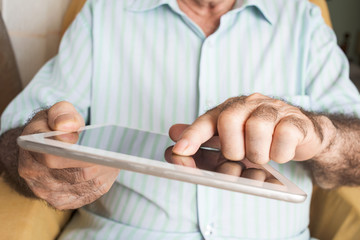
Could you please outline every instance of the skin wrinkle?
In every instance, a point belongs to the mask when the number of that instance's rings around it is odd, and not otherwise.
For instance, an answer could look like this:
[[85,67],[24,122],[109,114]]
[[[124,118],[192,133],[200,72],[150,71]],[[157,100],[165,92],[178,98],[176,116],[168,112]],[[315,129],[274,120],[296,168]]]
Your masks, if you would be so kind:
[[[207,113],[211,112],[215,109],[220,108],[221,113],[222,112],[229,109],[234,109],[238,106],[251,101],[258,106],[256,110],[250,116],[266,120],[266,121],[277,122],[280,112],[285,112],[281,108],[284,103],[283,101],[279,100],[270,99],[269,103],[270,102],[274,102],[280,109],[273,106],[268,103],[263,103],[263,101],[255,98],[254,100],[248,98],[259,96],[256,94],[249,96],[243,96],[231,98],[227,100],[224,104],[214,108],[208,111]],[[307,130],[302,126],[307,124],[306,122],[300,118],[289,115],[288,121],[299,129],[303,134],[306,138]],[[310,118],[314,126],[314,128],[322,142],[323,140],[323,136],[321,128],[315,120],[310,112],[307,112],[300,108],[300,111],[305,115]],[[296,107],[288,103],[287,104],[291,106]]]
[[[25,181],[18,174],[18,159],[21,159],[23,165],[27,164],[29,169],[23,170],[24,166],[19,167],[22,171],[23,176],[30,176],[28,182],[30,186],[40,186],[35,192],[39,194],[45,194],[49,197],[48,201],[55,206],[59,206],[64,207],[69,201],[59,203],[55,201],[57,197],[69,196],[69,199],[78,197],[76,193],[82,193],[81,190],[90,191],[89,195],[81,195],[80,199],[83,199],[85,203],[93,200],[106,190],[107,182],[100,186],[101,182],[97,179],[92,181],[77,183],[66,182],[67,179],[51,179],[51,174],[47,175],[50,171],[47,167],[31,158],[31,155],[23,153],[26,151],[20,151],[22,155],[19,157],[19,150],[16,144],[16,139],[21,133],[26,134],[21,129],[18,133],[15,128],[15,130],[1,136],[0,154],[1,160],[6,169],[7,174],[16,181],[23,181],[25,191],[27,186]],[[314,164],[314,175],[316,171],[320,172],[317,177],[322,180],[324,185],[333,185],[345,183],[344,175],[352,173],[356,174],[351,177],[346,184],[351,184],[358,181],[359,177],[358,157],[358,151],[354,151],[356,140],[359,134],[350,133],[352,129],[348,128],[350,122],[345,119],[346,123],[338,123],[336,119],[332,122],[338,126],[337,130],[340,140],[331,139],[328,145],[325,149],[333,155],[329,155],[324,154],[315,161],[307,161]],[[185,3],[188,15],[203,28],[206,36],[214,32],[219,25],[219,21],[221,14],[221,10],[225,12],[231,8],[226,9],[230,4],[234,5],[235,1],[213,0],[178,0],[181,10],[185,10],[180,3]],[[278,110],[283,111],[281,107],[284,103],[278,100],[270,99],[260,94],[254,94],[248,97],[239,97],[228,100],[218,108],[215,108],[214,112],[218,111],[231,110],[241,107],[245,103],[249,105],[251,101],[254,107],[262,103],[271,104]],[[312,122],[316,133],[325,138],[329,134],[322,129],[323,116],[309,113],[304,115],[308,117]],[[43,121],[48,123],[48,110],[35,115],[28,125]],[[39,128],[30,128],[25,130],[27,134],[37,132],[46,131],[49,127],[43,129]],[[358,118],[352,122],[353,125],[360,124]],[[81,201],[69,206],[73,207],[83,203]],[[42,181],[50,182],[53,180],[52,184],[44,185]],[[61,190],[69,190],[64,195]],[[71,189],[75,186],[81,187],[79,189]],[[98,184],[97,188],[92,188],[94,184]],[[35,174],[40,169],[45,171]],[[330,119],[334,119],[332,115],[328,115]],[[64,171],[64,175],[72,172]],[[297,113],[289,117],[295,117]],[[75,196],[70,194],[76,192]],[[339,121],[344,119],[340,117]],[[52,190],[48,192],[43,190]],[[297,125],[302,126],[299,122]],[[266,115],[265,112],[261,115]],[[89,186],[91,190],[87,189]]]
[[[32,119],[23,127],[11,130],[3,134],[0,138],[0,152],[1,164],[4,166],[5,178],[16,191],[27,197],[44,199],[50,207],[58,209],[72,209],[77,208],[92,202],[107,192],[118,174],[119,170],[97,165],[85,165],[80,162],[68,159],[63,159],[63,162],[53,158],[49,155],[31,152],[19,148],[16,142],[17,137],[21,135],[32,134],[36,132],[45,132],[50,131],[49,121],[53,121],[60,115],[65,114],[74,114],[74,119],[78,122],[73,122],[76,129],[84,124],[81,117],[70,103],[66,102],[61,102],[54,105],[50,111],[46,110],[42,110],[34,114]],[[65,118],[61,124],[68,123]],[[56,130],[62,130],[56,127]],[[89,181],[85,178],[91,178]]]
[[307,125],[305,121],[306,120],[301,119],[297,117],[288,117],[282,121],[286,121],[291,123],[291,124],[295,126],[300,130],[304,137],[305,139],[308,133],[307,129],[303,126],[306,126]]
[[261,104],[251,115],[251,116],[271,122],[277,122],[278,116],[278,109],[274,108],[276,107],[265,105],[267,104]]
[[83,177],[81,177],[81,173],[82,169],[80,168],[70,168],[66,169],[50,169],[50,174],[54,179],[59,180],[65,180],[65,182],[69,182],[70,184],[74,184],[80,180],[81,179],[83,179]]
[[[356,117],[352,116],[348,116],[341,114],[334,114],[330,116],[333,123],[337,130],[342,130],[341,133],[337,131],[336,139],[330,142],[329,145],[325,151],[335,147],[341,147],[340,156],[334,155],[329,156],[329,161],[331,164],[321,161],[309,160],[304,163],[307,169],[311,170],[313,179],[323,188],[331,188],[338,187],[342,185],[355,186],[360,185],[360,167],[359,158],[355,157],[360,155],[360,151],[352,144],[345,144],[345,143],[357,138],[360,131],[360,123]],[[338,159],[342,155],[343,161],[331,161],[334,159]],[[338,140],[341,139],[343,140],[335,146],[335,140]]]
[[[359,152],[354,149],[356,147],[350,144],[347,148],[345,147],[340,156],[332,156],[333,159],[341,159],[345,156],[344,162],[332,161],[331,164],[313,160],[307,161],[305,165],[312,171],[314,179],[321,187],[328,188],[335,187],[339,185],[360,185],[360,171],[358,159],[353,154],[360,154]],[[29,197],[35,197],[34,193],[32,193],[28,186],[22,178],[16,178],[17,162],[10,159],[15,159],[18,153],[18,149],[16,143],[16,138],[23,130],[23,128],[18,128],[7,132],[1,136],[1,147],[2,164],[6,166],[7,178],[19,192]],[[340,145],[343,147],[347,145],[343,143],[356,138],[360,131],[360,123],[357,118],[349,116],[334,114],[336,115],[328,115],[338,130],[344,131],[336,137],[339,139],[343,139]],[[80,197],[85,192],[91,192],[89,196],[80,198],[84,198],[87,203],[95,192],[103,192],[106,190],[101,190],[105,184],[101,186],[92,180],[88,182],[89,185],[97,184],[96,188],[89,189],[82,191],[78,190],[72,191]],[[317,132],[322,135],[322,129],[319,122],[323,116],[318,114],[303,111],[311,120]],[[52,189],[48,196],[55,191],[61,191],[62,189],[71,187],[73,183],[56,182],[56,189]],[[38,176],[38,180],[28,183],[31,186],[37,186],[45,181],[50,181],[44,176]],[[236,98],[233,98],[223,105],[227,108],[234,107],[229,103],[235,103]],[[48,202],[58,208],[63,208],[52,199],[48,199]],[[335,139],[333,139],[326,149],[335,148]],[[41,195],[46,192],[43,185],[37,193],[37,195]],[[244,98],[237,98],[238,102],[244,102]],[[12,169],[13,174],[9,174],[9,169]],[[220,108],[216,108],[212,111],[218,111]],[[76,171],[75,169],[71,169],[70,172]],[[70,171],[64,171],[65,174]],[[16,151],[8,151],[11,149]],[[77,184],[83,186],[85,184]],[[8,139],[14,139],[11,141]],[[11,144],[13,147],[9,147]],[[336,144],[339,145],[338,141]],[[30,172],[35,170],[30,170]]]
[[[239,105],[243,105],[246,101],[246,96],[239,96],[241,97],[236,97],[228,99],[225,103],[220,105],[219,107],[221,112],[226,111],[224,110],[232,109]],[[215,108],[217,108],[216,106]]]
[[[3,176],[5,181],[16,191],[27,197],[32,198],[36,198],[36,197],[27,184],[23,178],[19,177],[18,168],[18,161],[16,161],[17,157],[19,154],[19,149],[16,143],[16,138],[20,135],[24,128],[23,126],[19,128],[13,129],[6,132],[0,136],[0,156],[4,172]],[[8,140],[11,139],[11,141]]]
[[[16,174],[13,174],[11,181],[19,186],[23,187],[17,191],[25,193],[28,188],[28,196],[36,197],[34,196],[46,197],[48,202],[57,208],[70,207],[81,205],[78,201],[74,206],[67,202],[59,203],[55,200],[65,195],[62,192],[67,189],[71,192],[68,195],[85,202],[90,202],[95,198],[97,193],[102,193],[107,191],[107,184],[102,182],[98,179],[93,179],[85,182],[75,183],[76,176],[66,176],[79,171],[75,168],[65,169],[62,171],[48,169],[39,163],[37,167],[30,161],[25,160],[24,164],[31,164],[30,168],[23,172],[24,175],[33,175],[36,171],[41,170],[44,174],[39,175],[33,181],[27,182],[32,188],[40,187],[35,191],[35,195],[30,191],[28,186],[22,178],[16,179]],[[311,160],[306,163],[312,171],[315,181],[321,186],[327,188],[334,187],[341,184],[348,185],[357,185],[360,183],[357,177],[360,176],[357,158],[347,152],[360,154],[350,145],[348,149],[344,149],[341,154],[347,158],[342,162],[329,163]],[[280,106],[286,104],[277,100],[267,99],[264,104],[260,104],[260,100],[255,99],[261,95],[254,95],[250,96],[250,100],[244,96],[230,99],[218,107],[211,110],[210,112],[215,114],[219,112],[241,106],[243,104],[251,104],[260,105],[260,110],[255,111],[255,115],[261,116],[272,111],[271,120],[279,117],[274,115],[274,111],[278,106],[281,112],[285,110]],[[337,129],[342,129],[343,133],[337,137],[345,140],[344,141],[357,137],[352,128],[349,128],[349,123],[355,126],[356,132],[360,132],[360,124],[357,118],[341,115],[329,115]],[[314,113],[310,113],[300,109],[300,111],[310,119],[317,134],[323,136],[320,124],[324,116]],[[16,137],[23,131],[23,127],[18,129],[8,131],[18,133],[13,135],[13,142],[15,150],[18,151],[16,144]],[[46,110],[35,115],[34,119],[30,123],[40,121],[41,117],[46,118]],[[303,125],[298,119],[294,118],[296,111],[294,111],[294,115],[289,115],[292,119],[294,125],[301,129]],[[8,167],[16,171],[17,167],[17,161],[8,161]],[[337,147],[334,140],[326,148]],[[52,185],[44,186],[44,182],[50,182],[55,180]],[[1,140],[6,139],[8,132],[1,137]],[[28,152],[25,158],[29,158],[32,154]],[[275,108],[269,105],[271,102],[275,103]],[[45,174],[50,171],[51,179]],[[338,159],[342,156],[331,156],[335,159]],[[17,156],[18,152],[12,152],[13,156]],[[20,180],[23,184],[17,184]]]
[[[357,134],[360,134],[360,122],[358,118],[343,115],[335,114],[314,113],[306,111],[300,107],[298,107],[280,100],[269,98],[260,94],[253,94],[249,96],[243,96],[230,98],[220,105],[208,111],[207,114],[218,114],[218,118],[224,111],[228,111],[227,115],[232,112],[236,113],[246,105],[246,110],[250,111],[250,116],[254,117],[267,121],[289,121],[290,124],[298,129],[303,135],[305,143],[314,142],[313,135],[310,139],[308,135],[312,127],[312,134],[316,136],[323,151],[314,156],[314,160],[309,160],[305,165],[313,171],[314,179],[319,185],[326,188],[338,186],[339,184],[348,185],[357,185],[359,181],[355,179],[359,174],[359,161],[352,154],[360,154],[359,152],[351,148],[351,144],[347,144],[349,147],[339,152],[337,149],[342,149],[346,142],[350,142],[355,139]],[[354,129],[359,133],[352,133]],[[340,162],[345,156],[346,160]],[[335,155],[330,157],[329,153]],[[256,151],[252,154],[257,155]],[[339,135],[335,137],[334,133]],[[323,129],[326,129],[326,134]],[[339,132],[342,133],[340,137]],[[333,126],[335,125],[337,130]]]
[[299,108],[302,113],[308,117],[311,121],[313,125],[313,127],[315,131],[321,142],[325,141],[324,140],[324,136],[323,131],[321,127],[316,118],[318,117],[313,113],[303,110],[305,109]]

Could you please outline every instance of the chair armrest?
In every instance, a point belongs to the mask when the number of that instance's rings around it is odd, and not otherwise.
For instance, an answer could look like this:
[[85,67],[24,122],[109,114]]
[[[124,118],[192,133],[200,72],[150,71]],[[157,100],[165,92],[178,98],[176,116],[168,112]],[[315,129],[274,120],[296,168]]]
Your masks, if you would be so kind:
[[64,17],[63,20],[61,28],[61,35],[62,37],[69,26],[73,21],[76,17],[78,13],[79,13],[86,2],[86,0],[72,0],[69,5],[66,12]]
[[330,18],[330,14],[329,11],[328,6],[325,0],[311,0],[309,1],[316,5],[320,7],[322,15],[323,18],[326,24],[331,28],[332,28],[332,23]]
[[310,231],[312,236],[321,239],[339,239],[343,240],[350,239],[360,239],[360,187],[342,187],[331,190],[325,190],[318,187],[314,187],[310,211]]
[[55,239],[65,224],[69,219],[71,215],[71,211],[58,211],[53,209],[46,205],[43,201],[31,199],[21,196],[5,183],[3,177],[0,177],[0,204],[1,208],[0,215],[0,238],[9,240],[14,239],[18,240],[37,239]]

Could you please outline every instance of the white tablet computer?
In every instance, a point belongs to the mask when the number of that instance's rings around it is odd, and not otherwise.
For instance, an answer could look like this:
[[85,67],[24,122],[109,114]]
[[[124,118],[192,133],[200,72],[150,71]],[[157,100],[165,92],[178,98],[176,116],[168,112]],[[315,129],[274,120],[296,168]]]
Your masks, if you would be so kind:
[[291,202],[303,202],[307,196],[303,191],[269,165],[257,165],[245,159],[241,161],[230,161],[224,158],[219,150],[206,148],[201,148],[194,156],[186,157],[173,154],[171,149],[174,144],[167,135],[127,128],[115,125],[103,125],[99,126],[87,126],[74,133],[52,132],[22,136],[18,137],[18,143],[22,148],[32,151],[41,152],[122,169],[166,178],[228,190]]

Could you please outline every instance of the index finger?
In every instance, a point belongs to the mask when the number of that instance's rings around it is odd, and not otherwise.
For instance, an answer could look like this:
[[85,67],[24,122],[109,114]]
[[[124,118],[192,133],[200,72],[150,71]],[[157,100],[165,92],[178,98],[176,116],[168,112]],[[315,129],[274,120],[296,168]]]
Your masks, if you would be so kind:
[[202,144],[210,139],[217,131],[217,119],[220,112],[220,108],[215,108],[210,110],[203,115],[196,119],[193,124],[188,127],[182,134],[178,142],[174,145],[173,152],[180,155],[189,156],[195,154]]

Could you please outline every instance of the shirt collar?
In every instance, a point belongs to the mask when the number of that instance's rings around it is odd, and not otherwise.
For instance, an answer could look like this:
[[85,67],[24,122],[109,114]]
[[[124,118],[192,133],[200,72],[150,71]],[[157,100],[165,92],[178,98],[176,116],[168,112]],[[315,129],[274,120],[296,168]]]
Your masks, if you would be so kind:
[[173,2],[177,0],[131,0],[127,5],[127,10],[133,11],[136,12],[142,12],[154,9],[163,5],[167,5],[166,4],[170,5],[172,1]]
[[275,9],[273,5],[271,5],[271,1],[265,0],[244,0],[244,3],[242,7],[241,8],[249,7],[253,7],[257,8],[266,20],[271,24],[273,24],[276,18],[276,13]]
[[[256,7],[262,14],[265,19],[271,24],[274,22],[276,15],[274,8],[272,8],[271,3],[270,4],[268,0],[237,0],[234,11],[238,11],[247,7]],[[163,5],[168,5],[171,7],[176,7],[177,9],[177,5],[176,0],[133,0],[128,3],[127,8],[128,10],[136,12],[142,12],[154,9]]]

